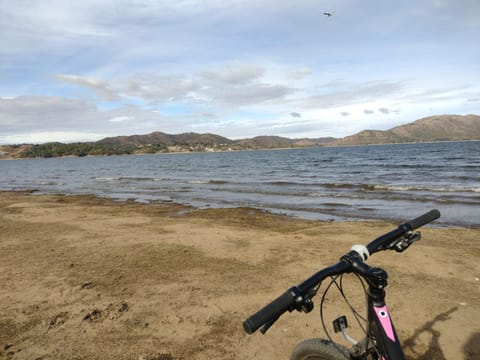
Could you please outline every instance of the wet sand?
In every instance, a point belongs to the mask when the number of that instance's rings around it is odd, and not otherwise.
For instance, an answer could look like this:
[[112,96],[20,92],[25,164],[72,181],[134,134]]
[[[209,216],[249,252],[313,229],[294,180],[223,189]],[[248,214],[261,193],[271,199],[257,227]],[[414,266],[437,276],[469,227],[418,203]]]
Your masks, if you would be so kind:
[[[315,310],[309,314],[287,313],[265,334],[246,335],[243,331],[241,321],[291,286],[297,284],[319,269],[334,262],[355,243],[363,243],[397,226],[382,222],[333,222],[305,221],[249,209],[221,209],[197,210],[170,204],[143,205],[134,203],[122,203],[85,196],[43,196],[4,192],[0,196],[0,359],[288,359],[292,347],[302,339],[322,336],[317,295]],[[422,231],[423,239],[401,254],[392,252],[377,254],[368,262],[387,269],[389,275],[387,299],[396,327],[409,359],[480,359],[480,229],[427,228]],[[344,313],[355,322],[334,293],[326,300],[327,327],[333,318]],[[362,288],[352,279],[345,279],[352,302],[364,310]],[[417,215],[430,209],[420,209]]]

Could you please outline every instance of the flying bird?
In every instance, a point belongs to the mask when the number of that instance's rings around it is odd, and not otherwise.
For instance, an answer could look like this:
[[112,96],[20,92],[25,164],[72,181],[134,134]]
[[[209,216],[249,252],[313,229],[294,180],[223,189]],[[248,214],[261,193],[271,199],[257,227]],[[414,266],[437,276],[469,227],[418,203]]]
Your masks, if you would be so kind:
[[325,12],[322,14],[329,17],[333,15],[333,13],[331,12]]

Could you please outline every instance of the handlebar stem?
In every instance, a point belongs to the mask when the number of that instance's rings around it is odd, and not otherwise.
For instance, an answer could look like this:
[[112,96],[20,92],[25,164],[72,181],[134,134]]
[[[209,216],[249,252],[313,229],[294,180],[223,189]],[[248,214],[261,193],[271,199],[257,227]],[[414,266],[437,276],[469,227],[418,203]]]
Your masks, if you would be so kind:
[[384,289],[387,285],[388,274],[383,269],[376,267],[372,267],[367,264],[363,262],[362,255],[355,251],[351,251],[345,255],[341,257],[341,261],[347,262],[350,266],[349,272],[353,272],[363,277],[368,283],[372,287],[379,289]]

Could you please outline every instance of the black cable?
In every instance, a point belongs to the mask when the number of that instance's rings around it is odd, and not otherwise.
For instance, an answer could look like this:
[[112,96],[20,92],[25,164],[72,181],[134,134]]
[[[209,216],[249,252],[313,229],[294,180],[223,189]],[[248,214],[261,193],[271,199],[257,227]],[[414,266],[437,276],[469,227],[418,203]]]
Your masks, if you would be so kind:
[[[367,320],[352,306],[345,294],[343,290],[343,274],[340,279],[340,286],[337,285],[337,287],[344,300],[349,308],[352,312],[362,330],[365,332],[365,330],[363,326],[360,321],[360,319],[364,321],[366,323]],[[362,285],[364,291],[364,295],[366,295],[366,289],[362,279],[358,274],[355,274]]]
[[[332,280],[326,288],[322,296],[320,304],[320,316],[323,329],[328,339],[339,352],[339,353],[343,353],[341,348],[338,345],[332,338],[329,333],[325,324],[325,321],[323,315],[323,307],[326,296],[329,290],[333,283],[336,283],[336,279],[341,275],[337,275],[335,276],[331,276]],[[347,360],[350,358],[346,357]]]
[[[320,313],[321,323],[324,331],[329,341],[340,351],[341,349],[337,346],[336,342],[332,339],[325,323],[325,319],[323,313],[323,309],[325,301],[327,294],[332,286],[334,284],[352,313],[360,327],[365,334],[367,341],[365,347],[365,352],[362,358],[367,359],[370,340],[367,329],[362,325],[361,320],[365,322],[368,328],[368,323],[366,319],[352,306],[345,294],[343,290],[343,274],[332,277],[331,276],[331,281],[326,288],[323,293],[320,304]],[[357,278],[362,286],[363,290],[365,296],[367,296],[367,290],[364,281],[358,274],[354,274]],[[373,348],[378,354],[378,349],[372,341],[371,343]],[[340,276],[340,284],[336,281]]]

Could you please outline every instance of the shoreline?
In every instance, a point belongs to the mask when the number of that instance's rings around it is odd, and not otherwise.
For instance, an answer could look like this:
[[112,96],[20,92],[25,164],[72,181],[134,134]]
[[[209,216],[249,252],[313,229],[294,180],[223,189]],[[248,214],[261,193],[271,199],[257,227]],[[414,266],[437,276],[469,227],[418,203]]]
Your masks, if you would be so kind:
[[[354,145],[356,144],[335,145],[327,144],[323,145],[307,146],[289,147],[267,148],[225,150],[221,150],[189,151],[181,151],[146,153],[120,154],[89,155],[81,156],[72,155],[45,157],[22,157],[16,158],[0,156],[0,160],[26,160],[67,158],[98,157],[134,156],[180,154],[191,154],[220,153],[243,152],[266,151],[297,150],[301,149],[322,148],[338,148],[361,147],[383,146],[396,145],[407,145],[430,144],[455,143],[472,142],[480,142],[480,139],[468,139],[466,140],[456,140],[434,141],[425,141],[396,143],[382,143],[362,144]],[[1,146],[13,146],[15,145],[0,145]],[[29,145],[40,145],[38,144],[26,144]]]
[[[288,288],[333,262],[354,244],[367,242],[397,226],[389,222],[329,222],[297,219],[248,208],[222,209],[196,209],[174,204],[142,204],[95,197],[90,195],[33,195],[16,192],[0,192],[0,252],[2,256],[0,279],[3,287],[0,298],[0,359],[64,358],[101,359],[163,359],[184,360],[261,358],[268,360],[287,358],[294,345],[302,339],[321,336],[322,332],[318,314],[319,295],[315,300],[316,310],[312,314],[286,313],[265,336],[244,334],[242,321]],[[480,257],[480,230],[425,227],[422,231],[423,238],[403,253],[385,252],[369,260],[369,264],[385,268],[389,274],[388,301],[399,337],[404,344],[408,360],[421,358],[472,359],[480,355],[478,340]],[[344,311],[336,302],[329,301],[327,315],[336,316]],[[364,299],[357,285],[352,287],[353,299]]]
[[[312,221],[327,222],[325,223],[336,222],[369,223],[382,222],[394,224],[399,224],[403,221],[407,221],[414,217],[431,210],[431,208],[427,208],[419,209],[418,213],[411,216],[404,216],[398,219],[385,218],[370,216],[371,217],[358,215],[342,216],[331,213],[323,213],[317,217],[296,215],[294,211],[279,209],[257,207],[239,206],[212,206],[200,207],[171,200],[144,200],[132,198],[118,198],[93,194],[82,194],[53,192],[51,193],[43,192],[37,189],[13,190],[0,190],[0,194],[5,193],[13,193],[24,194],[32,196],[43,196],[80,197],[95,198],[99,200],[110,201],[114,204],[137,204],[147,206],[168,206],[170,205],[187,209],[189,212],[215,210],[220,211],[224,210],[229,211],[234,211],[237,209],[246,209],[264,214],[308,222]],[[480,230],[480,224],[462,224],[439,222],[434,223],[427,225],[429,227],[443,229],[465,229]]]

